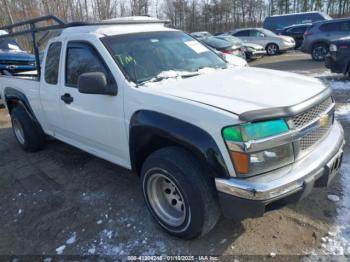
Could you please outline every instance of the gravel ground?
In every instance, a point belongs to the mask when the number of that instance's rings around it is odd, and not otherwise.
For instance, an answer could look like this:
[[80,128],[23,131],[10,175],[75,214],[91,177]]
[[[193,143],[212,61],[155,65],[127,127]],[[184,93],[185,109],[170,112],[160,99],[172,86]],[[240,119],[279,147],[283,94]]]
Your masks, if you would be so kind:
[[[279,255],[293,255],[284,259],[299,259],[294,255],[320,254],[337,254],[337,247],[342,247],[344,252],[350,247],[345,243],[349,238],[349,199],[350,185],[348,176],[350,164],[347,145],[341,173],[329,189],[315,189],[311,195],[301,202],[267,214],[263,218],[233,221],[222,218],[216,228],[202,239],[190,241],[179,240],[168,235],[153,221],[144,204],[140,188],[139,178],[126,170],[55,140],[48,141],[45,150],[32,154],[23,152],[17,144],[11,131],[9,117],[3,108],[0,112],[0,226],[0,255],[11,255],[23,259],[22,255],[96,255],[118,257],[125,255],[153,255],[157,254],[178,255],[223,255],[230,260],[231,256],[254,255],[274,256]],[[254,62],[253,65],[275,69],[277,63],[280,69],[318,76],[333,84],[338,105],[338,116],[344,125],[346,137],[349,137],[350,115],[350,107],[348,99],[350,91],[350,83],[340,77],[335,77],[325,72],[322,64],[318,63],[310,70],[299,71],[310,60],[308,56],[293,53],[273,58],[267,58]],[[328,199],[329,194],[339,196],[339,201],[335,202]],[[286,67],[294,54],[297,61]],[[261,257],[247,257],[259,261]]]

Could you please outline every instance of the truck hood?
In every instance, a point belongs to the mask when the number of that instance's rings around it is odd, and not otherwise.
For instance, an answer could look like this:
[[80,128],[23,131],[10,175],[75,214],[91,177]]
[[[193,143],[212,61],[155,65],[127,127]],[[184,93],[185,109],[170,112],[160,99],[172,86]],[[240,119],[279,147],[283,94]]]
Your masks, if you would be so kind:
[[181,80],[171,79],[156,83],[151,83],[146,86],[155,92],[200,103],[234,113],[239,115],[249,111],[276,108],[293,106],[306,101],[328,88],[318,79],[304,76],[297,74],[273,70],[244,67],[237,67],[223,70],[220,70]]

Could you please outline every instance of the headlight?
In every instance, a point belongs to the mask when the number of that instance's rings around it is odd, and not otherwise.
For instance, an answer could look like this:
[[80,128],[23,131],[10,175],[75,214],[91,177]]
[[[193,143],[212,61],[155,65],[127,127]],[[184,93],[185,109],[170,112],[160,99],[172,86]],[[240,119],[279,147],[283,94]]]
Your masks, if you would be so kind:
[[290,131],[287,124],[284,120],[280,119],[279,120],[275,120],[252,123],[244,124],[238,126],[228,127],[223,129],[223,137],[229,150],[230,156],[235,168],[237,175],[246,177],[263,173],[282,167],[289,164],[293,163],[294,159],[293,147],[292,144],[287,144],[257,152],[252,152],[238,151],[234,145],[275,136]]
[[335,44],[331,44],[329,48],[330,51],[332,52],[336,52],[337,50],[337,46]]

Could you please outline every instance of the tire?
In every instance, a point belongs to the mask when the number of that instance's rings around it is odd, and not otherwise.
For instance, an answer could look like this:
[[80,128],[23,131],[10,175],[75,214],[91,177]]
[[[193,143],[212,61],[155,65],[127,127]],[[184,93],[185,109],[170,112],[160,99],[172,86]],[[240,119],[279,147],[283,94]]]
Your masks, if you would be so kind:
[[38,151],[42,149],[44,144],[44,136],[37,125],[29,116],[25,110],[21,107],[17,107],[12,110],[11,115],[12,129],[16,139],[24,151],[30,152],[34,152]]
[[148,208],[154,218],[163,229],[170,234],[183,239],[192,239],[200,237],[209,232],[216,224],[220,216],[220,210],[217,199],[214,182],[206,173],[196,158],[190,152],[178,147],[169,147],[159,150],[151,154],[144,163],[141,172],[143,194]]
[[311,52],[312,59],[315,61],[324,61],[329,49],[328,45],[324,43],[317,43],[319,44],[315,44],[312,49]]
[[266,49],[267,55],[272,56],[277,55],[279,52],[279,46],[277,44],[271,43],[272,44],[268,44],[266,47]]

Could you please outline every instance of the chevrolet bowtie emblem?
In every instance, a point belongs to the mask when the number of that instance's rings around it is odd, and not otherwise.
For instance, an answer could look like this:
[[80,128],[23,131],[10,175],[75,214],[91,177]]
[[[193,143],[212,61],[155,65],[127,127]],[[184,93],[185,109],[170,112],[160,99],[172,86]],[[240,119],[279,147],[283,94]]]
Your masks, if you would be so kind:
[[329,117],[328,115],[324,115],[320,117],[319,123],[321,128],[324,128],[329,126]]

